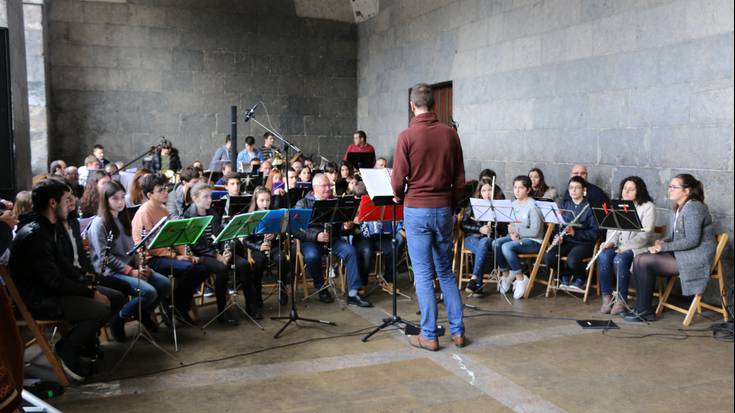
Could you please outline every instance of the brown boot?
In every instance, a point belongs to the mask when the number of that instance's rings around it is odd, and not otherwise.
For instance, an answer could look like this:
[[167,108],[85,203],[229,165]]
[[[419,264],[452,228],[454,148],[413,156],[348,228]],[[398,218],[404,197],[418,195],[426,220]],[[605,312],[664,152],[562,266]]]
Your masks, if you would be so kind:
[[600,308],[600,312],[604,314],[609,314],[613,305],[612,298],[612,296],[608,294],[603,294],[602,299],[602,304]]
[[617,300],[619,301],[616,301],[612,308],[609,314],[616,315],[620,314],[626,311],[625,305],[623,301],[621,300]]
[[425,349],[431,351],[436,351],[439,349],[438,340],[431,340],[424,338],[423,334],[418,335],[407,335],[409,344],[415,347]]
[[464,335],[464,333],[456,335],[451,335],[451,339],[457,348],[458,347],[464,347],[467,345],[467,341]]

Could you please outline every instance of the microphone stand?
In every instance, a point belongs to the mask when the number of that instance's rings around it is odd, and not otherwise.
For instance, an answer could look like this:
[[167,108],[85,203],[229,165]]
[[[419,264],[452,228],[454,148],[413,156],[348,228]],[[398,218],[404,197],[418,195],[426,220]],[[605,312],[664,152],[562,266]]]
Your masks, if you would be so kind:
[[[288,316],[271,317],[272,320],[288,320],[286,324],[273,336],[278,339],[288,326],[299,321],[309,322],[335,326],[337,324],[331,321],[312,319],[300,317],[296,308],[296,263],[295,254],[298,253],[294,250],[291,262],[293,278],[291,284],[291,308]],[[283,145],[286,161],[288,161],[289,149],[290,148],[298,152],[302,151],[276,132],[264,125],[256,119],[252,113],[249,113],[245,120],[251,120],[271,134],[283,143]],[[287,244],[289,249],[291,249],[293,239],[290,215],[287,224]],[[288,178],[284,181],[286,193],[289,191]]]

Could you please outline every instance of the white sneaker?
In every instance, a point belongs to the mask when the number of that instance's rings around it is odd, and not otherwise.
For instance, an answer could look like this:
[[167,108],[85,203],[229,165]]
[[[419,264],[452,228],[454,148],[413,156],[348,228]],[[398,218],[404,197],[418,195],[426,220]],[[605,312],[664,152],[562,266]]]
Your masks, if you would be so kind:
[[515,279],[515,276],[509,274],[509,275],[502,277],[501,278],[499,283],[500,287],[500,292],[504,294],[508,292],[510,289],[514,279]]
[[528,276],[524,275],[522,280],[517,280],[513,282],[513,292],[514,290],[513,297],[515,299],[519,299],[523,298],[527,287],[530,281]]

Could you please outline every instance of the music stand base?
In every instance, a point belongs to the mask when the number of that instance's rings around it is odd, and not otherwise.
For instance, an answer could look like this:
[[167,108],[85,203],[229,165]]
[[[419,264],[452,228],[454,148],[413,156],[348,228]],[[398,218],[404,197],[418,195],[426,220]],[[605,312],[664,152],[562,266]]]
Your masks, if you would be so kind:
[[236,308],[255,325],[262,330],[265,328],[260,324],[251,316],[247,312],[237,301],[238,293],[234,292],[229,295],[227,304],[224,309],[214,316],[214,317],[201,327],[202,332],[206,332],[204,330],[222,315],[226,312],[232,307]]
[[271,320],[289,320],[274,336],[275,339],[280,338],[281,335],[291,323],[296,324],[297,321],[302,321],[327,325],[336,326],[336,323],[332,321],[311,319],[307,318],[303,318],[299,316],[295,308],[292,308],[290,311],[289,316],[285,316],[271,317]]
[[383,318],[383,323],[377,327],[365,336],[362,340],[362,342],[367,342],[373,335],[382,330],[390,326],[400,324],[405,322],[399,317],[401,316],[393,315],[384,319]]

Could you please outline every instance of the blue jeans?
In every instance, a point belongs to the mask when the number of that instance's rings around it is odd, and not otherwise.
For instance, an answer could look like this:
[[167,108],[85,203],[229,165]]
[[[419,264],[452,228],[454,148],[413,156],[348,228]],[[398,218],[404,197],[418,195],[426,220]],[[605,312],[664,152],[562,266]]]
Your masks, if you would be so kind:
[[421,329],[425,338],[432,340],[437,339],[437,304],[433,286],[433,278],[435,271],[443,294],[445,307],[448,315],[450,334],[455,335],[462,334],[464,330],[463,315],[463,305],[455,277],[451,267],[453,242],[452,238],[453,222],[452,213],[450,207],[440,208],[414,208],[404,207],[404,219],[408,250],[413,268],[416,286],[416,291],[421,313]]
[[467,235],[464,240],[464,246],[474,254],[474,265],[472,274],[481,279],[483,274],[486,272],[488,264],[488,254],[490,250],[493,239],[483,235],[480,236],[473,234],[471,235]]
[[[141,306],[144,311],[151,311],[159,301],[158,299],[168,297],[170,290],[170,282],[168,278],[156,272],[152,272],[147,280],[140,278],[141,302]],[[120,312],[120,316],[124,319],[137,314],[138,298],[136,289],[138,288],[138,278],[120,273],[115,273],[114,277],[123,281],[129,284],[133,290],[132,299],[121,308]]]
[[150,259],[149,264],[150,268],[159,273],[168,275],[173,269],[173,276],[176,281],[174,292],[174,303],[177,310],[183,314],[187,314],[191,308],[194,292],[199,285],[209,277],[210,273],[205,265],[200,263],[194,264],[190,261],[181,261],[166,257],[157,256]]
[[616,274],[618,278],[617,282],[620,295],[623,299],[627,299],[628,289],[631,271],[630,271],[634,256],[633,250],[626,250],[616,254],[615,249],[611,248],[603,250],[597,258],[598,272],[602,293],[610,295],[613,291],[613,286],[614,278]]
[[[347,275],[348,289],[353,292],[362,287],[358,266],[357,252],[353,246],[345,240],[338,238],[332,242],[332,253],[344,261],[345,268]],[[327,251],[326,244],[310,242],[301,242],[301,252],[304,258],[304,263],[307,271],[313,280],[315,288],[321,289],[324,283],[324,278],[322,273],[321,258]]]
[[511,275],[516,275],[522,271],[521,263],[518,258],[518,254],[531,253],[539,252],[540,244],[535,241],[527,239],[513,241],[509,235],[498,239],[493,242],[493,250],[496,255],[499,269],[504,270],[511,269]]

